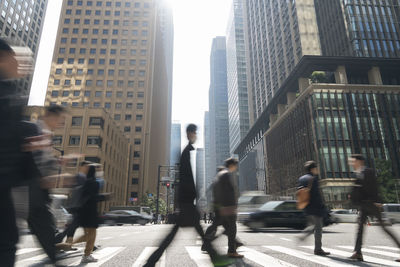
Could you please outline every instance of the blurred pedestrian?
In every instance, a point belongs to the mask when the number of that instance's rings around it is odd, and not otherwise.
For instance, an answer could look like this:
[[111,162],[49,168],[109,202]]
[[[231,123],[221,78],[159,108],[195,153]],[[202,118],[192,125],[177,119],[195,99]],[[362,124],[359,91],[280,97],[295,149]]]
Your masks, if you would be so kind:
[[14,266],[15,259],[16,245],[18,241],[18,230],[16,224],[15,210],[11,196],[11,188],[30,177],[30,171],[28,167],[33,166],[26,161],[30,158],[30,153],[21,151],[24,143],[24,129],[21,123],[22,109],[25,104],[25,99],[20,96],[17,92],[16,83],[12,80],[22,77],[18,71],[18,64],[15,53],[7,42],[0,39],[0,137],[0,212],[1,216],[0,223],[0,252],[1,266],[8,267]]
[[[66,206],[67,210],[73,217],[71,222],[69,223],[64,231],[56,235],[55,242],[57,243],[56,247],[60,249],[67,250],[74,250],[70,245],[73,241],[73,237],[77,228],[79,227],[79,219],[78,212],[81,205],[81,198],[84,187],[88,173],[91,162],[87,161],[82,161],[79,167],[79,171],[75,179],[75,186],[72,190],[72,192],[69,197]],[[67,245],[61,243],[66,235],[67,239],[66,240]]]
[[[374,169],[366,167],[364,155],[354,154],[349,159],[349,164],[356,175],[356,178],[351,195],[351,202],[359,208],[359,216],[357,236],[354,252],[350,259],[354,260],[363,261],[362,248],[362,243],[364,226],[367,221],[368,216],[377,218],[379,224],[386,233],[400,249],[400,244],[399,239],[385,226],[381,212],[382,206],[380,199],[376,174]],[[395,261],[400,262],[400,258]]]
[[86,242],[83,258],[82,256],[81,264],[95,262],[99,261],[91,255],[93,250],[96,238],[96,231],[99,225],[99,217],[97,209],[97,204],[100,199],[99,190],[99,184],[96,180],[96,168],[94,165],[90,165],[89,168],[82,192],[81,201],[82,205],[78,210],[79,226],[84,227],[84,235],[78,238],[72,242],[72,244]]
[[319,177],[318,179],[319,172],[317,164],[315,161],[307,161],[304,166],[306,174],[299,178],[299,189],[307,189],[309,196],[309,201],[304,210],[308,218],[309,225],[304,231],[304,235],[298,239],[302,241],[314,232],[315,245],[314,248],[314,254],[321,256],[326,256],[330,254],[322,249],[322,230],[324,222],[324,217],[326,212],[326,208],[320,191],[319,182]]
[[202,251],[207,250],[207,246],[209,246],[212,240],[214,240],[218,226],[221,225],[225,228],[225,233],[228,237],[228,257],[235,258],[243,258],[243,255],[237,253],[236,248],[244,244],[236,239],[237,229],[236,223],[237,217],[237,212],[238,196],[236,184],[234,180],[234,174],[238,168],[238,162],[235,158],[230,158],[225,161],[225,168],[218,172],[216,179],[213,185],[213,204],[215,215],[212,225],[207,228],[205,235],[206,241],[202,247]]
[[207,224],[207,215],[206,211],[203,215],[203,219],[205,224]]
[[55,181],[60,170],[60,159],[54,155],[52,140],[53,131],[58,127],[63,126],[65,121],[66,111],[64,107],[55,105],[46,107],[44,116],[36,123],[31,125],[27,139],[27,143],[25,149],[32,152],[35,166],[37,171],[35,176],[29,184],[29,208],[28,223],[32,233],[36,236],[39,242],[52,262],[56,262],[55,253],[56,255],[55,238],[56,227],[53,214],[50,209],[51,199],[49,195],[49,189],[54,187]]
[[[197,196],[196,191],[192,169],[190,154],[194,149],[193,145],[196,141],[197,137],[197,126],[193,124],[189,124],[186,130],[187,136],[189,143],[183,151],[180,159],[179,172],[180,178],[179,183],[178,194],[179,214],[176,223],[169,233],[161,243],[159,247],[149,258],[144,266],[147,267],[153,267],[160,258],[173,239],[180,227],[194,227],[199,235],[202,237],[204,243],[204,233],[200,223],[200,215],[194,202]],[[219,257],[214,249],[210,246],[208,249],[209,254],[213,262],[224,260]]]

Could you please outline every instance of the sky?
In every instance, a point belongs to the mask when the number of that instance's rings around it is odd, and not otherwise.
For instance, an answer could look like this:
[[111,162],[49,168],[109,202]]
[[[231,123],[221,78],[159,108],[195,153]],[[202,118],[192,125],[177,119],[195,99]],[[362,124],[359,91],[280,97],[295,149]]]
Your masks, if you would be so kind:
[[[210,79],[210,54],[212,39],[216,36],[224,36],[226,32],[226,27],[232,0],[167,0],[173,8],[174,22],[174,65],[173,90],[172,121],[182,123],[182,136],[185,137],[184,128],[189,123],[196,123],[199,127],[197,148],[204,145],[203,134],[204,113],[208,108],[208,94]],[[29,105],[43,105],[50,71],[62,0],[49,1],[41,40],[32,83]]]

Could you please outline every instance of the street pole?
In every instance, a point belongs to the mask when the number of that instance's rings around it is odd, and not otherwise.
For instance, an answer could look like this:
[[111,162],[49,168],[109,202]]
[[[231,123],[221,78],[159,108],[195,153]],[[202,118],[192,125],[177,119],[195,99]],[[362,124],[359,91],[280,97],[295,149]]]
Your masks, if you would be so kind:
[[167,202],[166,200],[167,206],[167,215],[169,212],[169,187],[167,187]]
[[159,202],[160,186],[160,179],[161,169],[161,165],[159,165],[158,168],[158,173],[157,186],[157,190],[156,207],[156,215],[158,219],[159,211]]
[[[59,164],[58,173],[58,177],[56,181],[56,187],[57,189],[59,184],[60,178],[60,177],[62,170],[61,168],[61,164]],[[59,149],[55,147],[52,148],[60,152],[61,156],[61,159],[64,155],[64,150]]]

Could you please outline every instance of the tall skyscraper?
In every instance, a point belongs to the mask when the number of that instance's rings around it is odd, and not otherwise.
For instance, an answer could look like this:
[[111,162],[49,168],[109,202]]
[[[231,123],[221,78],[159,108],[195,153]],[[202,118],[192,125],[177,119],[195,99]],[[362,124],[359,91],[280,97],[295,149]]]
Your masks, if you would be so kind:
[[217,37],[213,39],[210,60],[210,77],[209,100],[209,113],[210,153],[210,166],[208,166],[213,176],[216,172],[217,166],[222,165],[225,159],[229,157],[230,153],[229,146],[229,129],[228,102],[227,81],[226,58],[226,41],[225,37]]
[[213,165],[211,162],[211,149],[210,144],[211,140],[210,133],[210,128],[209,113],[207,110],[204,115],[204,145],[205,163],[206,169],[205,167],[205,172],[206,188],[207,188],[211,185],[213,178],[215,174],[214,170],[211,170],[211,165]]
[[[44,22],[45,15],[48,1],[46,0],[27,0],[23,1],[9,0],[0,2],[0,37],[5,38],[10,40],[12,45],[25,46],[29,48],[33,53],[34,60],[36,60],[39,45]],[[30,75],[24,79],[20,79],[17,86],[19,93],[27,97],[29,96],[32,79],[32,75]]]
[[251,96],[253,111],[253,115],[255,120],[259,117],[285,80],[299,61],[303,55],[321,55],[321,50],[314,4],[314,0],[279,1],[255,0],[246,1],[246,33],[248,56],[249,79],[250,83],[248,84]]
[[360,1],[336,0],[316,0],[315,6],[321,43],[322,54],[328,56],[346,56],[369,57],[400,57],[400,35],[399,37],[400,6],[398,1],[374,1],[370,0]]
[[180,162],[181,148],[181,124],[179,123],[172,123],[171,130],[171,138],[170,157],[170,164],[171,166],[175,165]]
[[205,209],[207,205],[206,191],[205,168],[205,159],[204,148],[197,148],[196,151],[196,185],[197,195],[198,199],[197,199],[200,209]]
[[248,95],[247,86],[247,76],[245,44],[244,33],[244,10],[243,5],[245,4],[243,0],[233,0],[230,16],[228,23],[226,46],[227,68],[228,103],[230,149],[230,153],[232,154],[240,142],[248,132],[250,124]]
[[96,1],[64,0],[63,3],[46,98],[45,105],[60,104],[65,106],[102,108],[106,109],[121,128],[132,145],[129,170],[129,175],[128,198],[140,198],[147,193],[155,193],[157,184],[157,170],[159,165],[169,164],[171,126],[172,62],[165,53],[171,49],[173,37],[171,12],[164,12],[165,5],[160,1],[141,0],[137,1]]

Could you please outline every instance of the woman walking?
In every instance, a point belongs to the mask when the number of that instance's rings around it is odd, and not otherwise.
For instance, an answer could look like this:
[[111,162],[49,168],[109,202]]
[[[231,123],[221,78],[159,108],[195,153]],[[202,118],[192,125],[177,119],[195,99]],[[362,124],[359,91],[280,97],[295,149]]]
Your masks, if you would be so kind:
[[99,224],[98,219],[97,203],[99,200],[99,184],[96,180],[96,169],[94,165],[90,165],[86,180],[83,188],[81,197],[82,201],[82,207],[79,209],[78,214],[79,222],[80,226],[84,228],[84,235],[73,241],[73,244],[77,243],[86,242],[86,246],[84,252],[81,263],[85,263],[98,262],[91,254],[93,250],[96,237],[96,230]]

